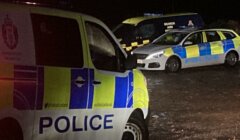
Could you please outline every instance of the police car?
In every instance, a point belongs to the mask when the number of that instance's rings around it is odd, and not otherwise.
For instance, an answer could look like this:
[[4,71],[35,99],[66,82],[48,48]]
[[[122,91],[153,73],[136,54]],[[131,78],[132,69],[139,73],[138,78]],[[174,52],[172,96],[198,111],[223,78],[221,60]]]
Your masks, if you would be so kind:
[[129,18],[125,20],[115,28],[113,30],[114,33],[119,40],[121,44],[122,48],[124,48],[127,53],[129,53],[133,50],[139,47],[141,47],[152,42],[155,39],[166,32],[173,29],[179,28],[192,27],[196,27],[200,28],[204,26],[204,22],[201,16],[197,13],[184,13],[162,14],[157,14],[147,13],[143,15],[145,16],[133,17]]
[[226,29],[209,29],[199,30],[195,28],[189,28],[187,29],[178,30],[178,29],[170,31],[159,37],[150,44],[143,47],[135,49],[132,53],[137,57],[138,68],[144,70],[166,70],[172,72],[177,72],[179,69],[192,67],[218,64],[222,64],[224,63],[230,66],[235,66],[239,60],[240,48],[240,38],[238,34],[232,30]]
[[0,2],[0,7],[0,111],[0,140],[75,140],[79,139],[84,140],[144,140],[148,139],[148,131],[146,122],[149,100],[146,81],[142,73],[136,69],[136,60],[131,57],[127,57],[126,53],[119,46],[118,41],[106,25],[97,19],[90,16],[75,12],[65,11],[57,9],[38,7],[36,3],[27,3],[32,5],[9,4]]

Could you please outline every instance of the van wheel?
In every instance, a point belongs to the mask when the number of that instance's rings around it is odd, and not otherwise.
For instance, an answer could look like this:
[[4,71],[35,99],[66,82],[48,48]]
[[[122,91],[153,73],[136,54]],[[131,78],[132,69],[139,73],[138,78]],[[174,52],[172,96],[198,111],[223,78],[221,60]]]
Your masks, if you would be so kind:
[[142,116],[140,113],[134,113],[129,119],[125,127],[123,135],[122,140],[148,140],[148,129]]
[[238,60],[238,55],[234,52],[229,52],[226,56],[225,60],[225,64],[228,66],[232,67],[236,65]]
[[167,60],[165,68],[167,72],[173,72],[174,73],[179,71],[181,67],[181,64],[178,58],[176,57],[172,57]]
[[0,139],[3,140],[23,140],[23,134],[22,130],[20,126],[17,122],[17,121],[13,119],[7,118],[8,119],[4,119],[0,121]]

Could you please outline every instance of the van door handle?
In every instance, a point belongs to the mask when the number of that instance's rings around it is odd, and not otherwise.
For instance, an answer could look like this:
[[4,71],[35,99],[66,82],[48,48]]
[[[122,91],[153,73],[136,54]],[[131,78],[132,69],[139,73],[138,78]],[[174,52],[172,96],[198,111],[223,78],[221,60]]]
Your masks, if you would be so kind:
[[75,80],[75,83],[77,87],[81,88],[86,82],[85,80]]
[[77,80],[75,82],[76,84],[80,84],[82,85],[87,81],[81,80],[83,81]]
[[77,86],[78,87],[82,87],[86,82],[86,80],[85,80],[80,76],[78,77],[77,78],[74,82]]
[[93,83],[94,85],[98,85],[102,83],[99,81],[95,81],[94,79]]

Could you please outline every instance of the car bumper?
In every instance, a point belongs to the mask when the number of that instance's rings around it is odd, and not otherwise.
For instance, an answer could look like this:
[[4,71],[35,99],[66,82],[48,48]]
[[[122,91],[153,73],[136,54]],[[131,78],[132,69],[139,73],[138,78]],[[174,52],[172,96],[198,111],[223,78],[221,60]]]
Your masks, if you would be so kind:
[[163,56],[161,58],[155,59],[138,59],[137,62],[137,68],[141,70],[165,70],[165,66],[167,58]]

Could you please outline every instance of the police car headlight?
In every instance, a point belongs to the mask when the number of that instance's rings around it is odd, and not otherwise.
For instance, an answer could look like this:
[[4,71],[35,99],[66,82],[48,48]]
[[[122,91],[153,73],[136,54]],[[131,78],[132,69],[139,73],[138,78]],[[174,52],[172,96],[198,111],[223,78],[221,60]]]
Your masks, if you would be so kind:
[[162,51],[157,52],[149,55],[146,59],[150,59],[155,58],[153,59],[160,58],[164,53],[163,49]]

